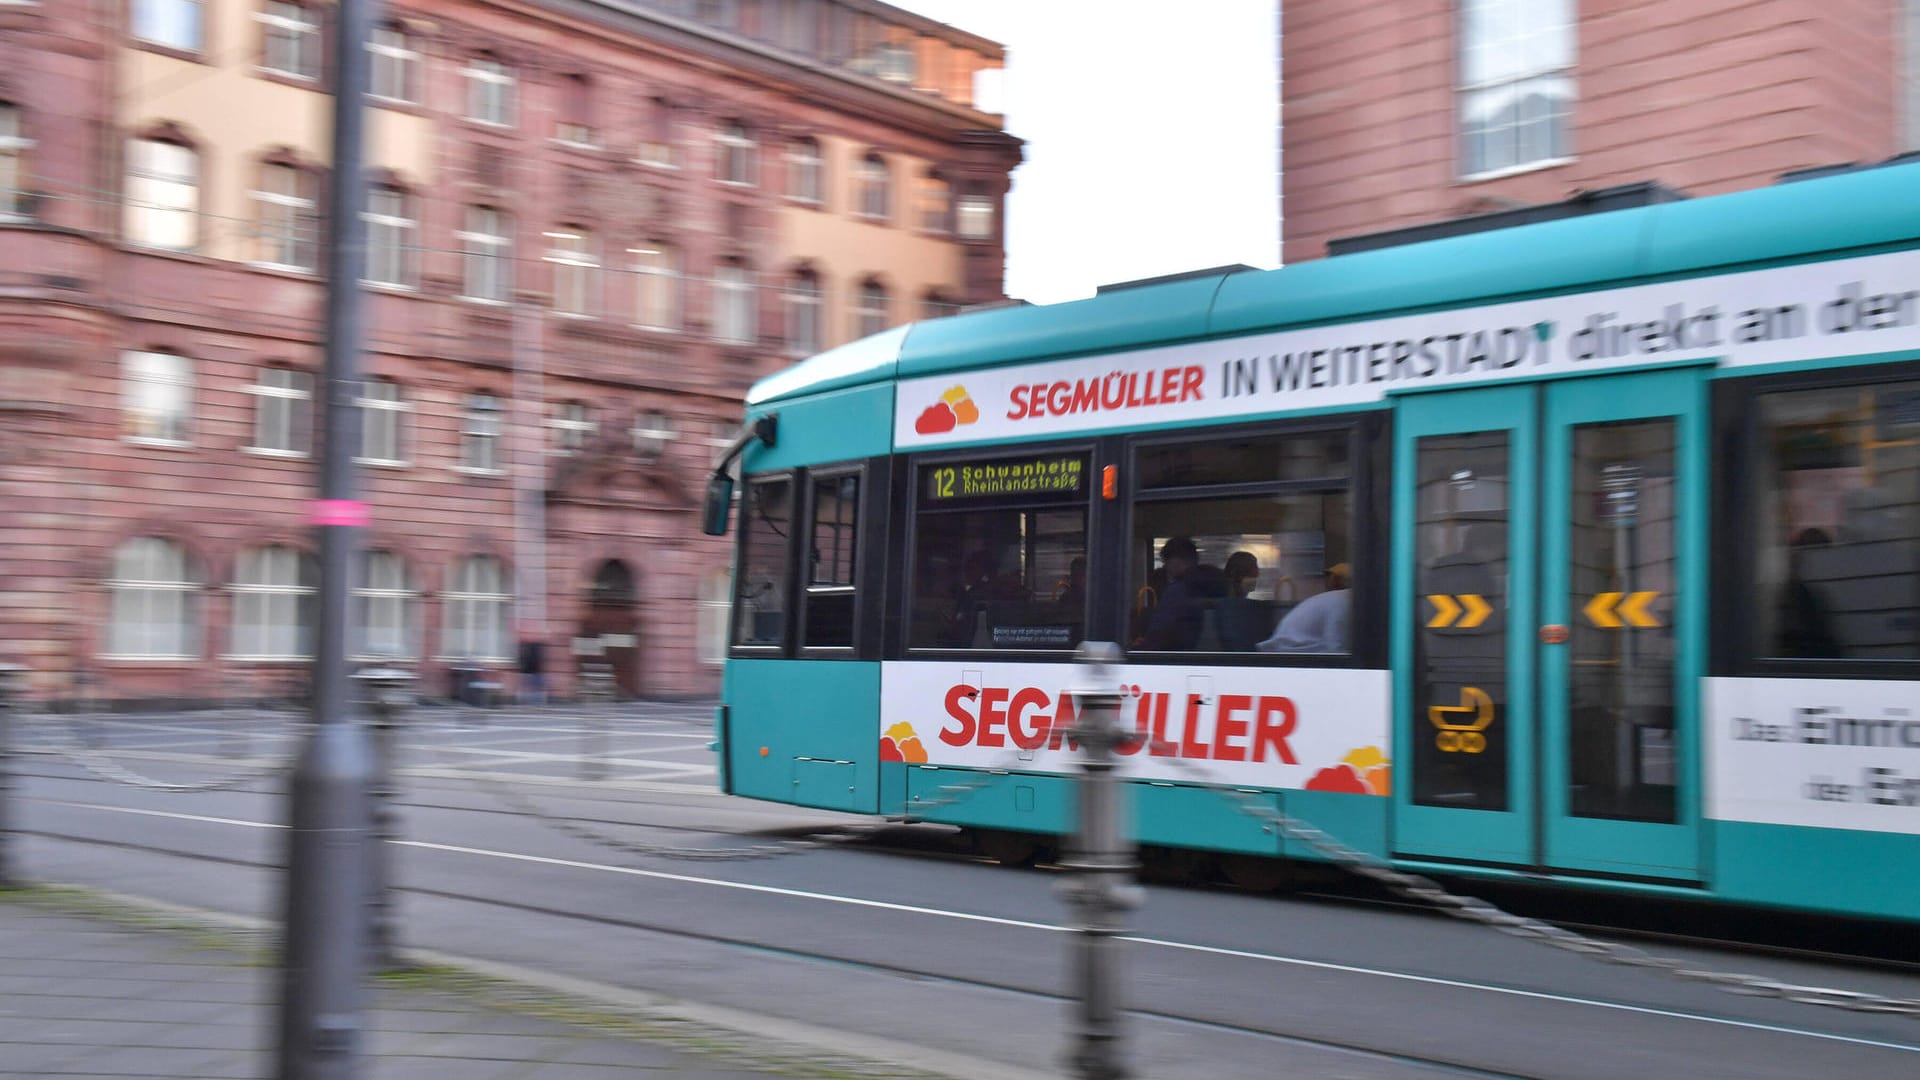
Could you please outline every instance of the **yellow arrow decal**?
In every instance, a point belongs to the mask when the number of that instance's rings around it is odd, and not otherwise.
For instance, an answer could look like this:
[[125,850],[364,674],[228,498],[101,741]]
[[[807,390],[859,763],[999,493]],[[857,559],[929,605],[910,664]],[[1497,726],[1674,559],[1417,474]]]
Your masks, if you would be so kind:
[[1617,609],[1617,615],[1633,627],[1657,627],[1661,625],[1657,618],[1645,610],[1647,604],[1660,594],[1656,590],[1630,593]]
[[1430,594],[1426,597],[1435,607],[1436,613],[1425,626],[1429,628],[1445,628],[1451,625],[1461,612],[1461,608],[1450,595],[1442,594]]
[[1457,624],[1457,628],[1465,629],[1479,626],[1491,614],[1492,608],[1482,597],[1476,594],[1462,594],[1458,599],[1464,604],[1466,611],[1465,615]]
[[1603,592],[1595,595],[1583,608],[1583,612],[1595,626],[1603,628],[1620,628],[1623,622],[1610,610],[1623,594],[1619,592]]

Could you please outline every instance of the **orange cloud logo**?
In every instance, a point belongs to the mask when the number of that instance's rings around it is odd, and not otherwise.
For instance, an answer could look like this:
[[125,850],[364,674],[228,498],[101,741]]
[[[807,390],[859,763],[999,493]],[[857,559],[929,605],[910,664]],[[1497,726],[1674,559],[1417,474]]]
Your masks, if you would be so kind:
[[913,727],[908,722],[899,722],[888,728],[880,740],[880,760],[892,762],[924,763],[928,760],[926,751]]
[[1391,765],[1377,748],[1369,746],[1352,751],[1337,764],[1319,771],[1304,787],[1308,790],[1385,796],[1391,794]]
[[938,402],[924,411],[915,421],[915,432],[924,435],[942,434],[953,431],[957,426],[974,423],[980,418],[980,412],[963,385],[956,384],[945,391]]

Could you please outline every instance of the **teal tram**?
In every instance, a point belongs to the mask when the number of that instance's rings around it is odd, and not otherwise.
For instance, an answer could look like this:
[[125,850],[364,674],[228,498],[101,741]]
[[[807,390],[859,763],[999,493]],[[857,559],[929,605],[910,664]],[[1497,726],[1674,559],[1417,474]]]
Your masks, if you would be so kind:
[[1873,917],[1914,918],[1920,852],[1920,164],[1890,164],[1736,194],[1647,205],[1382,247],[1264,272],[1235,268],[1107,289],[1087,301],[981,311],[900,327],[809,358],[753,388],[742,433],[709,485],[708,530],[737,536],[730,633],[717,726],[725,790],[757,799],[959,825],[1011,850],[1072,830],[1074,649],[1083,639],[1120,642],[1122,714],[1141,733],[1123,758],[1136,840],[1251,877],[1321,856],[1247,808],[1272,807],[1404,868]]

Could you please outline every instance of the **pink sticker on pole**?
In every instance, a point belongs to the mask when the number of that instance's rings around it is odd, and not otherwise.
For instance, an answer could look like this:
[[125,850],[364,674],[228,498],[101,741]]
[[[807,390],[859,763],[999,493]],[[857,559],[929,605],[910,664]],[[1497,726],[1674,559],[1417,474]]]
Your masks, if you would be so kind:
[[370,521],[370,507],[366,502],[351,500],[322,500],[313,501],[310,516],[310,524],[322,526],[366,527]]

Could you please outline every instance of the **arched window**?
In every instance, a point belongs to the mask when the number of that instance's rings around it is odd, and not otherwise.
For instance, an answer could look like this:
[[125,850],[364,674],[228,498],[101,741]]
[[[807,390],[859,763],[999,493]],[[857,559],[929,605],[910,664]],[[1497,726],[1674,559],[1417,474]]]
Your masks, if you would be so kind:
[[468,118],[481,123],[509,127],[514,121],[516,79],[513,69],[493,55],[483,53],[472,58],[464,73],[468,83]]
[[354,595],[358,636],[356,655],[372,659],[409,657],[415,654],[415,626],[417,598],[403,559],[389,550],[370,550],[363,553]]
[[230,654],[241,659],[300,659],[312,656],[316,575],[313,559],[292,548],[276,545],[246,550],[238,557],[232,589],[233,601]]
[[810,269],[804,268],[795,272],[790,280],[785,294],[788,350],[792,353],[801,356],[811,355],[821,349],[821,326],[822,296],[818,274]]
[[317,181],[311,172],[290,164],[269,162],[260,166],[259,185],[251,194],[255,205],[255,261],[263,265],[309,272],[316,270],[320,236]]
[[824,164],[818,140],[812,137],[800,137],[789,146],[788,169],[788,196],[795,201],[816,205],[823,201],[824,183]]
[[643,243],[629,251],[633,255],[637,291],[635,316],[638,326],[659,330],[672,330],[680,328],[682,301],[680,256],[671,244],[656,241]]
[[115,657],[163,658],[194,658],[199,654],[198,585],[185,549],[170,540],[143,536],[125,542],[115,552],[108,586],[112,600],[106,652]]
[[193,147],[166,138],[144,137],[130,140],[128,150],[124,227],[128,242],[141,246],[178,251],[192,251],[198,243],[199,157]]
[[733,344],[751,344],[755,339],[755,297],[751,270],[738,260],[728,260],[717,268],[714,285],[714,335],[720,341]]
[[288,456],[305,456],[310,451],[313,379],[309,373],[281,367],[267,367],[260,370],[257,381],[247,389],[254,397],[254,435],[249,450]]
[[468,299],[504,304],[510,299],[513,286],[511,221],[506,214],[492,207],[474,206],[467,209],[465,227],[458,235],[464,254],[464,274],[463,295]]
[[512,598],[501,561],[489,556],[474,556],[461,560],[443,597],[445,615],[443,653],[450,657],[499,660],[508,657],[508,629]]
[[407,191],[390,183],[370,187],[368,194],[368,207],[363,216],[366,228],[365,240],[368,259],[366,278],[369,283],[396,288],[412,288],[416,286],[418,226],[412,200]]
[[727,121],[716,135],[717,165],[717,176],[723,183],[751,185],[755,182],[755,144],[746,126],[738,121]]
[[553,273],[552,302],[554,311],[563,314],[583,316],[595,313],[598,307],[598,275],[600,264],[596,246],[590,231],[578,225],[565,225],[546,234],[549,248],[544,259],[551,264]]
[[498,399],[487,393],[476,393],[468,397],[463,427],[462,466],[469,471],[488,473],[501,471],[501,459],[499,447],[501,432],[501,407]]
[[262,32],[261,67],[265,70],[300,79],[316,79],[319,73],[321,52],[318,16],[310,6],[297,0],[268,0],[264,7],[254,13]]
[[869,278],[860,284],[856,297],[854,316],[856,337],[864,337],[884,331],[889,326],[889,298],[885,285],[876,279]]
[[861,161],[858,172],[858,191],[855,205],[862,216],[878,220],[890,219],[891,209],[890,171],[886,162],[878,153],[869,153]]

